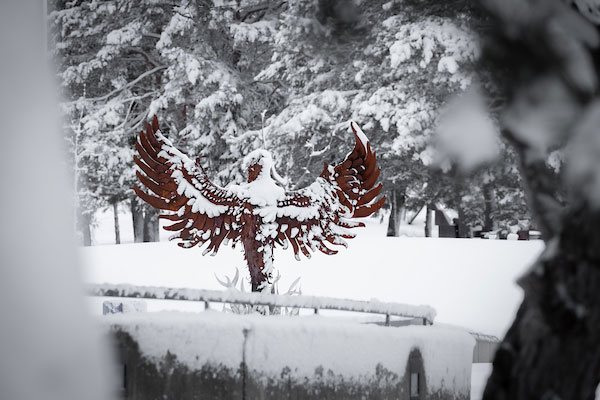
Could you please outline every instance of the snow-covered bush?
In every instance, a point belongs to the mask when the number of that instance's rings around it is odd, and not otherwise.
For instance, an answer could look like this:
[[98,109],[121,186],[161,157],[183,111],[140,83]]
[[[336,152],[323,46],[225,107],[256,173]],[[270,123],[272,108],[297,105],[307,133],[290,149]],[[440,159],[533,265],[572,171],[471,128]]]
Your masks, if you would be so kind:
[[[280,315],[295,316],[299,315],[299,308],[295,307],[286,307],[264,306],[228,303],[223,305],[223,312],[228,312],[236,314],[251,314],[256,313],[264,315]],[[236,272],[232,279],[226,275],[223,280],[215,276],[220,285],[227,289],[242,292],[247,292],[244,283],[244,279],[240,279],[239,269],[236,268]],[[302,291],[300,285],[300,278],[296,278],[290,285],[287,291],[283,295],[301,295]],[[279,281],[281,276],[278,271],[277,275],[273,280],[272,284],[266,287],[265,290],[269,290],[275,294],[279,294]]]

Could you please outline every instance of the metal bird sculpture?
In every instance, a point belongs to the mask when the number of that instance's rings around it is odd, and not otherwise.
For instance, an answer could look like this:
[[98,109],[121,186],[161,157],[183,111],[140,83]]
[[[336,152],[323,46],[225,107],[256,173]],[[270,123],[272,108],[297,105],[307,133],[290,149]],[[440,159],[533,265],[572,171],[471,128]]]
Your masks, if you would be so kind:
[[160,131],[158,120],[155,116],[152,124],[139,134],[136,144],[137,154],[133,159],[138,166],[137,177],[148,193],[137,186],[134,187],[135,193],[152,207],[169,212],[158,217],[174,222],[163,229],[176,232],[170,239],[180,239],[179,247],[188,248],[209,243],[203,253],[215,255],[221,245],[242,243],[250,274],[252,291],[262,291],[269,287],[273,276],[273,249],[276,244],[286,249],[290,243],[298,260],[300,252],[310,259],[310,252],[318,250],[328,255],[337,254],[336,250],[328,248],[326,243],[348,247],[343,238],[352,238],[356,235],[346,229],[365,225],[351,219],[369,216],[383,206],[386,196],[376,199],[382,189],[382,183],[376,185],[380,172],[368,139],[355,123],[350,122],[356,141],[354,148],[339,165],[331,166],[326,162],[320,176],[308,187],[295,191],[285,191],[272,177],[273,159],[267,150],[255,150],[245,158],[248,172],[248,183],[220,187],[211,182],[199,162],[192,160],[176,148]]

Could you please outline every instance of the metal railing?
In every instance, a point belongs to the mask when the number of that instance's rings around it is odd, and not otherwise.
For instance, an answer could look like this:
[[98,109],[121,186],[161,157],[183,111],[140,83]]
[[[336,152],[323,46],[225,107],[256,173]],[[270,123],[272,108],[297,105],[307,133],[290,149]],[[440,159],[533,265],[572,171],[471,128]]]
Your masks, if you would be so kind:
[[395,303],[381,302],[376,300],[364,301],[315,296],[297,295],[299,296],[282,295],[267,293],[243,292],[232,290],[219,291],[213,290],[140,286],[124,284],[93,284],[88,286],[88,293],[93,296],[171,300],[178,300],[204,302],[205,309],[210,308],[210,303],[222,303],[258,306],[285,307],[303,309],[312,309],[316,315],[321,310],[332,310],[385,315],[386,321],[385,325],[389,326],[391,317],[397,317],[421,319],[424,325],[432,325],[436,312],[432,307],[424,305],[419,306]]

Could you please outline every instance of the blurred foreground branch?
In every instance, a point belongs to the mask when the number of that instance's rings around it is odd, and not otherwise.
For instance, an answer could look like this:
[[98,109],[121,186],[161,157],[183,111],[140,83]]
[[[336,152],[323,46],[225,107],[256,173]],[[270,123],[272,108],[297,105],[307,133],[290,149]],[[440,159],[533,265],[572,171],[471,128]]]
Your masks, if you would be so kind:
[[[600,284],[600,183],[598,179],[600,147],[599,132],[599,108],[596,103],[598,74],[594,61],[598,54],[598,30],[574,8],[561,1],[544,1],[484,0],[482,4],[491,21],[483,52],[483,67],[492,73],[488,89],[506,99],[499,116],[503,134],[520,157],[521,175],[528,192],[528,203],[546,242],[546,249],[533,266],[519,281],[524,290],[524,299],[513,324],[496,354],[491,375],[483,399],[594,399],[600,376],[600,300],[596,294]],[[554,173],[547,163],[553,151],[562,154],[564,161],[559,174]]]

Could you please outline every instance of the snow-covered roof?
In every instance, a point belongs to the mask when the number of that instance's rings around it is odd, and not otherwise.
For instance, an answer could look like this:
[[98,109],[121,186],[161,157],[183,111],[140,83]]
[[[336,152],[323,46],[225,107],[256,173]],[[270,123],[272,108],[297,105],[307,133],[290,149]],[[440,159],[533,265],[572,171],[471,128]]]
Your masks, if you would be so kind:
[[495,343],[499,343],[501,341],[498,337],[477,332],[470,331],[469,333],[477,340]]

